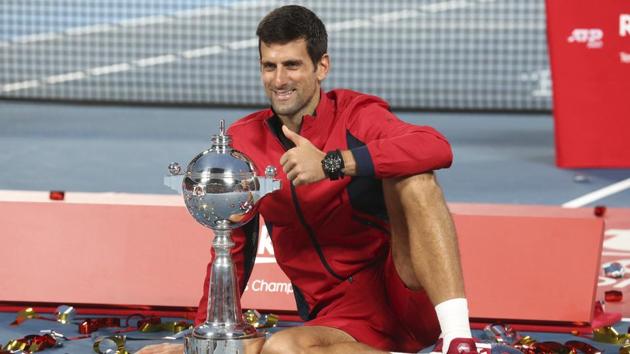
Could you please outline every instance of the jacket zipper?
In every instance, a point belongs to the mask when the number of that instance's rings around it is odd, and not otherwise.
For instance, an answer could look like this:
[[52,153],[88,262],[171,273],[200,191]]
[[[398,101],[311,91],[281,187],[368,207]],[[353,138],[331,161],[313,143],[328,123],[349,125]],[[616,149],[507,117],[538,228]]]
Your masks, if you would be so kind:
[[[317,241],[315,232],[307,222],[303,214],[301,207],[297,198],[297,194],[295,188],[295,186],[291,183],[290,185],[292,200],[301,224],[306,231],[313,246],[315,250],[319,257],[321,263],[332,276],[342,281],[348,280],[348,281],[352,282],[352,277],[346,278],[342,276],[335,272],[325,258],[321,247]],[[268,128],[272,130],[272,134],[285,152],[289,150],[287,148],[283,143],[280,138],[273,133],[273,129],[269,128],[269,123],[267,123]]]

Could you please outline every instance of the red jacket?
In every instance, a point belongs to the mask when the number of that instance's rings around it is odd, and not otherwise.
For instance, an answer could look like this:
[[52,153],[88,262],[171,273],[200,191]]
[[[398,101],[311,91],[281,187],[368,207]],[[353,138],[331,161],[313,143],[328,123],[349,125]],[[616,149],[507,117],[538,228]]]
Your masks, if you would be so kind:
[[[307,185],[295,187],[288,181],[278,160],[292,145],[282,134],[280,121],[271,109],[256,112],[235,122],[228,130],[233,140],[234,148],[244,153],[255,163],[258,175],[264,175],[264,168],[268,165],[276,166],[282,185],[281,189],[263,198],[258,205],[258,211],[263,216],[271,238],[277,263],[292,282],[300,316],[306,320],[316,317],[318,311],[330,301],[334,287],[344,281],[352,281],[352,275],[372,264],[384,260],[389,246],[389,229],[380,179],[417,174],[451,166],[452,152],[446,139],[433,128],[405,123],[391,113],[387,103],[380,98],[347,90],[334,90],[322,95],[314,115],[304,116],[299,134],[311,141],[317,148],[325,152],[337,149],[352,151],[357,162],[358,176],[346,177],[336,181],[325,180]],[[236,246],[233,253],[242,291],[251,272],[256,249],[255,242],[245,240],[246,226],[232,233]],[[205,321],[210,263],[196,322]]]

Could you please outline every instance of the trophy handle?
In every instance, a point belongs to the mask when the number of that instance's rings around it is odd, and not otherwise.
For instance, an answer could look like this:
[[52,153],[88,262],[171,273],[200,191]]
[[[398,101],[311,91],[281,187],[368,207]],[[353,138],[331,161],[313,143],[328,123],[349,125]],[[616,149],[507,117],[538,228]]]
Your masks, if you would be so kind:
[[281,182],[276,178],[277,172],[276,168],[270,165],[265,168],[265,177],[257,177],[260,187],[258,194],[258,198],[255,199],[258,200],[268,194],[281,188]]
[[[256,196],[255,201],[257,201],[266,195],[281,188],[281,182],[276,177],[277,171],[274,166],[268,165],[265,170],[265,176],[257,176],[256,178],[260,187],[259,191],[255,192]],[[182,193],[182,185],[185,174],[178,168],[179,164],[175,163],[171,163],[169,166],[169,172],[172,174],[168,176],[164,176],[163,180],[163,184],[181,195]]]
[[164,176],[163,180],[163,184],[173,190],[177,192],[181,195],[183,193],[182,190],[182,185],[184,177],[184,175],[177,175],[173,176]]

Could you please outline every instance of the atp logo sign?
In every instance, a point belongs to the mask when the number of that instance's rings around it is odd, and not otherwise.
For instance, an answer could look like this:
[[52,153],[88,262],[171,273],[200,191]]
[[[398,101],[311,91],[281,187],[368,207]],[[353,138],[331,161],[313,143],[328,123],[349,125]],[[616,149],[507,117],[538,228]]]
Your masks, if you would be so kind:
[[570,43],[577,43],[586,44],[587,47],[592,49],[597,48],[601,48],[603,45],[603,40],[604,34],[602,30],[598,28],[584,29],[586,28],[575,28],[567,40]]

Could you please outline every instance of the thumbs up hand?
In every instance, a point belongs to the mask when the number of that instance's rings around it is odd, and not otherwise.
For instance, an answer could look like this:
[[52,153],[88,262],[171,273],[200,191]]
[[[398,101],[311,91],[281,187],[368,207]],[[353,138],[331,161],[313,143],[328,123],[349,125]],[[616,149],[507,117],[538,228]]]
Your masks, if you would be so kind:
[[285,136],[295,144],[296,146],[282,155],[280,162],[287,177],[295,186],[317,182],[326,178],[321,163],[326,154],[318,149],[307,139],[292,131],[283,124],[282,129]]

